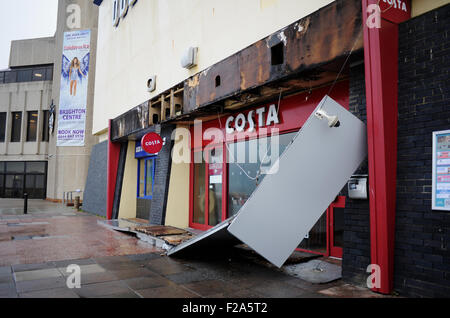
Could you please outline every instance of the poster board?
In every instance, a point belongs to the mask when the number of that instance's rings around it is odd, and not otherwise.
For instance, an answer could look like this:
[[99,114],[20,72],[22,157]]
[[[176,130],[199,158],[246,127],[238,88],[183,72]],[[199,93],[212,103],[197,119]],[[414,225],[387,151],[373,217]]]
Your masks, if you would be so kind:
[[433,155],[432,190],[432,209],[437,210],[450,211],[450,129],[445,131],[441,131],[433,132]]
[[90,46],[91,30],[81,30],[79,31],[64,32],[64,37],[61,70],[60,97],[59,107],[57,116],[58,120],[57,143],[57,147],[77,147],[84,146],[85,142],[85,130],[87,107],[88,84],[89,74],[90,52]]

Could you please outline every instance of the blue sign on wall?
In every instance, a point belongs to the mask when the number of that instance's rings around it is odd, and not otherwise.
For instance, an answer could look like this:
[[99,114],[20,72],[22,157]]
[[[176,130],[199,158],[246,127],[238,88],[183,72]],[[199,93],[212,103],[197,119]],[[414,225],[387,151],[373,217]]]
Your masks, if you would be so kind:
[[143,150],[141,146],[141,142],[140,141],[136,141],[135,150],[135,158],[137,159],[149,157],[154,155],[149,154]]

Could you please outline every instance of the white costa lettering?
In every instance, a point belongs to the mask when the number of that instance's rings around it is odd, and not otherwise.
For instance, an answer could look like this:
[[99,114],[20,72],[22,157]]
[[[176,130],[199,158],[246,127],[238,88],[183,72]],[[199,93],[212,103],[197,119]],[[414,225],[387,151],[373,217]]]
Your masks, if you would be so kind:
[[[246,128],[249,133],[255,131],[255,125],[257,123],[259,128],[267,126],[279,124],[279,116],[277,108],[275,104],[269,106],[267,113],[265,107],[259,108],[255,110],[250,110],[246,117],[243,113],[238,114],[236,117],[232,116],[228,117],[226,121],[225,128],[227,134],[232,134],[235,132],[242,132],[246,130]],[[256,113],[257,118],[255,123],[254,114]],[[265,113],[267,115],[265,118]]]

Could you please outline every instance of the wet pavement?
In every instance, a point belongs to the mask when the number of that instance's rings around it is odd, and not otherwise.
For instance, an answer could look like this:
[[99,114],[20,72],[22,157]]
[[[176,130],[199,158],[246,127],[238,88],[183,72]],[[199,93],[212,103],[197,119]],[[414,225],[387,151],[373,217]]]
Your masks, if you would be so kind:
[[2,199],[0,203],[0,267],[9,265],[42,263],[44,262],[118,255],[140,254],[158,251],[152,246],[127,235],[106,229],[97,224],[98,217],[81,212],[77,212],[72,208],[67,208],[62,205],[38,200],[29,200],[29,215],[17,214],[17,205],[22,200],[8,200]]
[[[283,271],[272,266],[249,249],[238,248],[182,258],[171,258],[164,256],[162,251],[131,236],[111,230],[97,224],[100,218],[52,203],[44,202],[31,202],[32,214],[25,216],[14,213],[13,203],[0,201],[0,298],[170,298],[317,298],[340,297],[383,297],[366,289],[349,285],[339,280],[324,284],[314,284],[290,275]],[[67,282],[71,273],[67,271],[67,267],[73,264],[78,265],[81,272],[81,288],[67,288]],[[325,263],[329,260],[319,259]]]

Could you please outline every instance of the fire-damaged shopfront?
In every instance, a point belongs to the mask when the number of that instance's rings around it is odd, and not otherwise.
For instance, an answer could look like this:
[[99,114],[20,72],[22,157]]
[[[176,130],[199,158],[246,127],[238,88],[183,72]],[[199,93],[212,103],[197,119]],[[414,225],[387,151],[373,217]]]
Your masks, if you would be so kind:
[[[450,7],[437,1],[425,7],[417,1],[388,1],[353,0],[331,2],[261,39],[161,90],[157,87],[165,75],[157,73],[147,80],[148,92],[154,92],[148,99],[108,121],[107,219],[146,219],[151,224],[193,230],[199,234],[168,252],[170,256],[197,246],[206,252],[206,243],[219,247],[228,239],[245,244],[277,266],[282,266],[288,255],[296,250],[341,259],[343,280],[366,286],[369,275],[374,274],[370,289],[386,295],[396,291],[406,295],[431,296],[450,296],[450,262],[448,248],[450,216],[445,209],[445,199],[437,201],[444,209],[433,209],[432,134],[440,131],[440,142],[445,144],[445,131],[450,129],[450,114],[447,77],[448,39],[446,28]],[[163,143],[162,150],[146,152],[141,140],[150,133],[157,133]],[[120,35],[143,4],[138,0],[122,25],[103,25]],[[182,62],[197,54],[198,61],[208,55],[200,45],[183,57]],[[109,12],[111,4],[102,1],[99,12]],[[446,187],[438,184],[436,195],[443,195]]]

